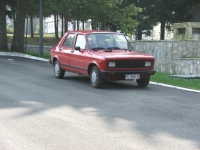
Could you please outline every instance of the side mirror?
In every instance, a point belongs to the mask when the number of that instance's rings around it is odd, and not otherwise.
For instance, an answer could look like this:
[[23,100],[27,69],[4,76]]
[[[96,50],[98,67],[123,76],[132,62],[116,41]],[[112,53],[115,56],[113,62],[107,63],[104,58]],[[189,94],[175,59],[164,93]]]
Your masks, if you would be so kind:
[[81,46],[77,46],[76,45],[75,50],[78,50],[80,52],[85,51],[79,47]]
[[81,51],[81,50],[80,46],[76,46],[75,49],[76,50]]

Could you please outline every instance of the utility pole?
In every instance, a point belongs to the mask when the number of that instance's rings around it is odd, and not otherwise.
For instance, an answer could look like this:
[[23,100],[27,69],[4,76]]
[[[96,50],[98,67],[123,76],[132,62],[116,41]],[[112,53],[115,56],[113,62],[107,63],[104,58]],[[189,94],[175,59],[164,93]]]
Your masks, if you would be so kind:
[[[135,40],[138,40],[138,25],[136,28],[136,33]],[[138,19],[138,15],[136,15],[136,22]],[[138,7],[137,3],[139,3],[139,0],[137,0],[136,6],[137,5]]]
[[40,0],[40,27],[39,42],[39,57],[42,57],[43,55],[43,0]]

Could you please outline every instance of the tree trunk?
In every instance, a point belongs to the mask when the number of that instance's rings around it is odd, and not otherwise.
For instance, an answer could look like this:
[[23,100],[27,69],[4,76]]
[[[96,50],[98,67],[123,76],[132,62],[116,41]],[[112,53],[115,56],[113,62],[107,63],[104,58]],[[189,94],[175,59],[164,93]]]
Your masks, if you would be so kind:
[[61,37],[63,37],[64,31],[64,18],[62,14],[62,22],[61,33]]
[[5,0],[1,0],[0,3],[0,50],[6,50],[8,49],[7,42],[7,37],[6,22],[6,5]]
[[165,20],[162,20],[161,22],[160,35],[160,40],[164,40],[165,38]]
[[91,22],[92,30],[96,30],[96,24],[95,20],[92,19]]
[[101,23],[101,30],[106,30],[106,22],[104,21],[102,22]]
[[58,13],[56,13],[58,12],[54,13],[54,21],[55,31],[55,35],[56,39],[60,38],[58,36]]
[[79,30],[79,21],[77,19],[77,30]]
[[82,30],[85,30],[84,24],[84,20],[82,23]]
[[16,21],[14,27],[14,34],[12,42],[11,51],[25,52],[24,51],[24,37],[25,21],[26,13],[28,2],[27,0],[17,0],[16,19]]
[[33,33],[34,35],[33,30],[33,17],[34,16],[30,15],[30,28],[31,34],[31,38],[34,38]]
[[137,28],[138,34],[137,38],[138,36],[138,40],[142,40],[142,27],[140,23],[138,27]]
[[65,15],[64,19],[65,21],[65,32],[68,32],[68,19]]
[[73,21],[73,29],[75,32],[76,28],[76,21]]

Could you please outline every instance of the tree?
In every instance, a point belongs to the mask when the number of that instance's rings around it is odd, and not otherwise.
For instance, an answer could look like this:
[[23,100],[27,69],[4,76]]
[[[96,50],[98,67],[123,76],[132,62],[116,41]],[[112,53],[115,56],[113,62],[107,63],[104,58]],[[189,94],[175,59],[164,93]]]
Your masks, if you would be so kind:
[[131,4],[125,7],[120,7],[122,6],[122,2],[120,2],[117,0],[106,0],[108,1],[102,0],[87,0],[87,9],[86,9],[89,15],[89,18],[92,19],[92,23],[93,29],[98,28],[105,30],[106,29],[110,29],[114,31],[119,30],[124,33],[128,33],[133,34],[134,32],[134,28],[136,27],[137,23],[133,17],[134,16],[140,11],[142,10],[138,8]]
[[14,33],[11,47],[11,51],[16,51],[23,52],[24,50],[24,35],[25,23],[26,11],[28,7],[27,8],[28,4],[28,1],[26,0],[17,0],[16,17],[16,21],[14,27]]
[[123,0],[122,2],[122,6],[121,4],[120,9],[125,9],[129,7],[131,6],[129,5],[133,5],[140,11],[135,12],[134,15],[130,16],[132,20],[136,21],[135,22],[135,26],[134,24],[133,28],[134,26],[135,36],[137,40],[142,40],[142,36],[143,34],[150,35],[151,32],[150,32],[153,28],[153,26],[157,24],[156,20],[154,23],[154,20],[150,19],[147,17],[148,15],[145,10],[146,9],[144,9],[147,5],[145,0]]
[[159,22],[161,24],[160,39],[160,40],[164,40],[165,30],[166,28],[170,29],[170,27],[173,23],[178,22],[189,21],[191,17],[187,8],[192,4],[192,0],[172,0],[143,0],[145,3],[143,10],[145,13],[147,18],[151,19],[155,22]]
[[6,25],[6,0],[1,0],[0,3],[0,50],[6,50],[8,49],[7,44],[7,40]]
[[171,30],[172,24],[176,22],[189,21],[191,16],[188,12],[188,6],[192,6],[190,5],[196,1],[196,2],[199,0],[124,0],[123,2],[123,6],[126,7],[131,4],[133,4],[138,7],[142,8],[142,12],[139,12],[137,16],[134,16],[139,23],[137,29],[137,39],[141,40],[142,38],[142,34],[147,34],[148,36],[150,32],[156,24],[160,23],[161,25],[160,39],[163,40],[164,38],[165,33],[165,29]]
[[189,6],[188,7],[189,12],[193,17],[200,9],[200,1],[198,0],[194,0],[192,4]]
[[39,1],[37,0],[28,0],[29,8],[27,11],[28,18],[29,16],[30,18],[30,25],[31,37],[34,38],[33,23],[33,18],[35,17],[39,17]]

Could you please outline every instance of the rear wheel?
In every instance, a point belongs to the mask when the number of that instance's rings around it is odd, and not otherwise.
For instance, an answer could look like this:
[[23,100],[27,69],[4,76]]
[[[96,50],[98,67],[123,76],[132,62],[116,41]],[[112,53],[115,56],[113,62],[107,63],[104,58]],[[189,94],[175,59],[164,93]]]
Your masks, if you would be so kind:
[[142,87],[146,87],[149,83],[150,79],[150,77],[146,78],[136,80],[136,81],[138,85],[138,86]]
[[98,88],[102,87],[103,83],[103,78],[100,73],[98,68],[96,67],[98,66],[93,66],[90,72],[90,82],[92,86],[92,87],[97,88]]
[[56,78],[62,79],[64,77],[65,71],[61,68],[59,63],[57,59],[54,63],[54,73]]

